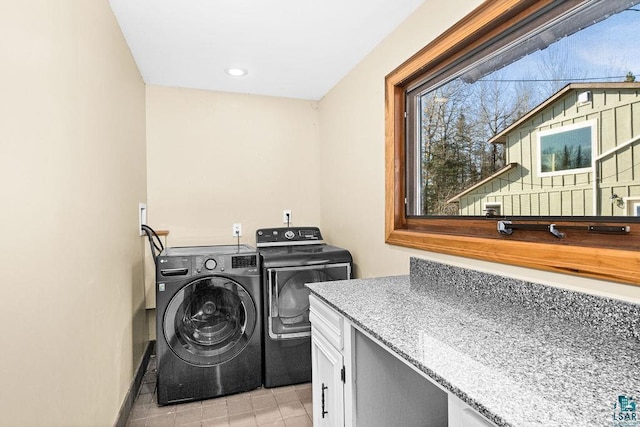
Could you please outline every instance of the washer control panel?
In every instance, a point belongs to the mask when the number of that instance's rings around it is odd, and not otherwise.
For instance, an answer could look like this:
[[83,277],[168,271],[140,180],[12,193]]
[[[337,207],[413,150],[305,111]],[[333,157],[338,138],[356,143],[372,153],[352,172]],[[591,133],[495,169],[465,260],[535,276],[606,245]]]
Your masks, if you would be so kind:
[[225,271],[225,258],[219,255],[215,257],[212,255],[199,255],[194,257],[195,266],[195,270],[197,273],[219,271]]
[[251,273],[257,271],[258,263],[258,256],[255,254],[232,254],[195,256],[195,271],[198,273],[208,273],[229,271],[229,269],[237,270],[238,269],[244,269]]
[[261,247],[294,245],[317,244],[324,243],[322,237],[321,233],[318,227],[280,227],[278,228],[265,228],[256,230],[256,246]]
[[213,270],[215,269],[217,265],[217,261],[211,257],[204,262],[204,267],[208,270]]

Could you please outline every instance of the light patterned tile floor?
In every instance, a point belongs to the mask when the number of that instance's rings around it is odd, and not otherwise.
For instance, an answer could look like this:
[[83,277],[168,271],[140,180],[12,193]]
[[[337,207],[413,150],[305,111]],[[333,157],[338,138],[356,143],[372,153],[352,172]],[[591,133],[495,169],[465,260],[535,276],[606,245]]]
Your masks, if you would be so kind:
[[177,426],[192,427],[295,427],[312,426],[312,391],[309,383],[269,389],[263,388],[244,393],[200,401],[166,406],[158,406],[155,387],[156,379],[155,358],[152,357],[140,390],[133,407],[127,423],[127,427],[173,427]]

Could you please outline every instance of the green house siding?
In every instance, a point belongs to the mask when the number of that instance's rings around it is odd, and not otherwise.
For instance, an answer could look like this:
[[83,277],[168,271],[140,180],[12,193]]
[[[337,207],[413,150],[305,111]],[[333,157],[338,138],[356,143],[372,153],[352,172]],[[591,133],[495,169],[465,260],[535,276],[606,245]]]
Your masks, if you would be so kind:
[[[620,197],[640,197],[640,97],[640,84],[618,84],[603,84],[601,88],[593,85],[579,84],[564,89],[547,101],[547,105],[524,118],[499,137],[506,145],[506,163],[517,163],[517,167],[457,197],[460,215],[484,215],[486,203],[500,203],[502,215],[540,216],[582,216],[601,215],[612,216],[627,215],[627,210],[623,206],[612,202],[611,195],[615,194]],[[567,171],[551,176],[540,176],[539,169],[540,157],[538,143],[539,133],[593,122],[595,143],[590,154],[593,167],[574,173]],[[590,101],[578,104],[578,95],[587,90],[591,92]]]

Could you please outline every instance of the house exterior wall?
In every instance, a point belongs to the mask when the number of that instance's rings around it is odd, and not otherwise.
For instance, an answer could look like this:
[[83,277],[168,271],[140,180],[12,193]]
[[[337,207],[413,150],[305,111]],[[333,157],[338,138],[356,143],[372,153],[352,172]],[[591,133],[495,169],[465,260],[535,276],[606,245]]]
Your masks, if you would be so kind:
[[[640,137],[640,89],[590,89],[592,96],[590,102],[581,104],[577,102],[577,95],[584,90],[572,90],[510,132],[506,139],[506,162],[519,164],[517,168],[460,197],[459,211],[461,215],[485,215],[484,207],[486,203],[498,203],[502,204],[501,215],[541,216],[618,216],[628,214],[623,204],[610,202],[613,193],[621,197],[640,197],[640,167],[637,161],[640,155],[640,142],[634,141]],[[592,156],[595,166],[591,171],[540,177],[538,139],[539,132],[591,121],[595,124],[596,142]]]

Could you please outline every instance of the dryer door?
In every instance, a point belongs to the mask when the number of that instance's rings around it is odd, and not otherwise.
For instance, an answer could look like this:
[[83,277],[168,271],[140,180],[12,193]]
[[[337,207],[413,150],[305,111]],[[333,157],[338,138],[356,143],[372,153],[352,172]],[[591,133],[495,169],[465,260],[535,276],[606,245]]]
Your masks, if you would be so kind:
[[313,266],[304,266],[267,269],[268,332],[270,337],[274,339],[284,339],[305,337],[311,335],[311,325],[309,321],[309,290],[304,284],[309,283],[350,279],[351,267],[349,263],[336,263]]
[[170,348],[179,357],[190,364],[207,366],[224,363],[240,353],[247,345],[255,329],[257,315],[255,303],[250,295],[240,284],[227,278],[214,276],[199,279],[188,284],[178,291],[169,303],[163,319],[163,330]]

